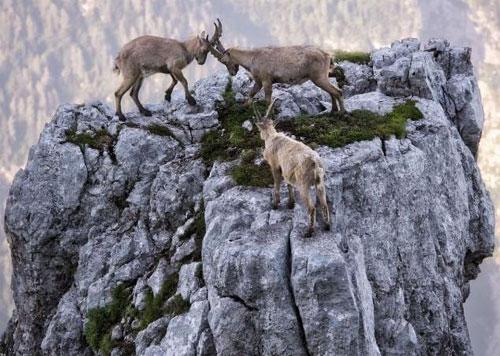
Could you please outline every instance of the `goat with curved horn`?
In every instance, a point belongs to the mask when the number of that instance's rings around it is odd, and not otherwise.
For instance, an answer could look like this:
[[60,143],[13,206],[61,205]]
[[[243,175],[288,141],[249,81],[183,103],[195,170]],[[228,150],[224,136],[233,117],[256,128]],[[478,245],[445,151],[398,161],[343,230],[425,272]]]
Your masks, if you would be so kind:
[[124,45],[115,59],[114,66],[114,71],[123,75],[123,81],[115,93],[115,99],[116,113],[121,121],[125,120],[121,107],[121,100],[124,94],[131,89],[130,94],[142,115],[151,116],[151,112],[142,105],[139,99],[139,94],[144,78],[156,73],[170,74],[172,82],[165,93],[165,100],[170,101],[172,92],[177,83],[181,82],[184,89],[186,99],[190,105],[196,105],[196,100],[190,93],[187,81],[181,71],[195,59],[200,66],[205,63],[207,55],[213,46],[220,38],[222,34],[222,27],[218,19],[219,26],[216,25],[216,29],[210,41],[205,31],[199,35],[183,42],[173,39],[154,36],[141,36]]
[[225,49],[219,37],[211,47],[210,51],[219,61],[225,65],[230,75],[236,75],[240,66],[246,69],[254,79],[254,85],[250,92],[247,105],[251,104],[252,99],[263,87],[267,104],[271,103],[272,83],[301,84],[310,79],[317,86],[329,93],[332,101],[332,111],[344,111],[342,92],[339,88],[330,83],[329,74],[334,70],[334,63],[332,58],[329,54],[318,48],[313,46],[262,47],[248,50],[236,48]]

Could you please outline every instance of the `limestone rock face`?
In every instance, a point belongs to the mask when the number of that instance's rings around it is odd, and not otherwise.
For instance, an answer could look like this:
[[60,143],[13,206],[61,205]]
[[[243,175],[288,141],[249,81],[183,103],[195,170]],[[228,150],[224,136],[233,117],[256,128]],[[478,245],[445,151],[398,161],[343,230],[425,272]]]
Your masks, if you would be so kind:
[[[218,73],[197,83],[194,88],[198,106],[191,107],[174,95],[172,102],[150,107],[152,118],[129,112],[125,123],[119,123],[108,107],[100,103],[61,106],[32,149],[26,168],[18,173],[12,185],[6,209],[6,226],[14,265],[13,286],[16,309],[0,345],[0,351],[12,355],[93,355],[84,335],[90,324],[92,311],[104,309],[115,303],[114,291],[121,285],[128,292],[127,304],[109,327],[110,354],[167,355],[444,355],[472,353],[462,306],[469,293],[469,281],[477,276],[482,259],[493,252],[494,210],[474,158],[482,127],[482,107],[468,49],[453,48],[445,40],[433,40],[421,47],[419,41],[411,38],[373,52],[370,65],[340,62],[345,74],[345,106],[348,111],[363,109],[385,114],[411,96],[425,118],[407,123],[407,137],[361,141],[336,149],[322,146],[317,148],[326,169],[325,185],[332,214],[332,231],[317,230],[312,238],[304,239],[308,216],[301,202],[292,209],[271,210],[271,188],[251,188],[236,185],[229,172],[236,162],[216,162],[208,168],[200,157],[200,140],[204,133],[219,126],[217,106],[228,83],[227,73]],[[292,120],[301,113],[318,114],[330,109],[330,97],[310,82],[300,86],[275,85],[278,120]],[[243,100],[253,84],[242,70],[231,82],[237,100]],[[282,186],[282,202],[287,200],[286,188]],[[152,316],[156,307],[165,312]]]

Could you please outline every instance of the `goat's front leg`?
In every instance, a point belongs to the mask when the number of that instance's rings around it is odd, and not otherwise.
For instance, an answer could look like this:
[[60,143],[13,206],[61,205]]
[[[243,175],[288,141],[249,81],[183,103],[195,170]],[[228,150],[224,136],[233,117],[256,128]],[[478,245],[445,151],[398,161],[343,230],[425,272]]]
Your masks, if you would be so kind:
[[288,209],[293,209],[295,205],[295,195],[294,188],[291,184],[287,184],[288,192],[289,196],[288,203],[287,205]]
[[172,69],[171,74],[181,83],[184,88],[185,94],[185,96],[187,100],[190,105],[196,105],[196,101],[189,91],[188,85],[187,81],[183,75],[182,71],[179,69]]
[[271,167],[273,177],[274,181],[274,196],[273,209],[278,209],[280,202],[280,186],[282,178],[281,171],[281,170],[278,166],[277,168]]
[[170,86],[169,86],[165,92],[165,100],[169,102],[171,101],[171,95],[174,88],[178,82],[178,80],[172,75],[171,74],[172,82]]
[[341,90],[330,83],[327,77],[326,78],[316,79],[312,80],[314,84],[329,93],[331,97],[332,106],[331,113],[338,111],[345,112],[344,104],[342,94],[343,96],[342,90]]
[[315,224],[316,218],[316,210],[307,185],[304,185],[300,187],[300,192],[301,198],[306,205],[307,209],[308,209],[309,219],[309,225],[308,230],[305,236],[306,237],[311,237],[314,231]]
[[253,97],[259,92],[262,87],[262,83],[261,81],[255,80],[254,86],[252,88],[249,94],[249,96],[245,104],[245,106],[249,106],[251,105],[253,101]]

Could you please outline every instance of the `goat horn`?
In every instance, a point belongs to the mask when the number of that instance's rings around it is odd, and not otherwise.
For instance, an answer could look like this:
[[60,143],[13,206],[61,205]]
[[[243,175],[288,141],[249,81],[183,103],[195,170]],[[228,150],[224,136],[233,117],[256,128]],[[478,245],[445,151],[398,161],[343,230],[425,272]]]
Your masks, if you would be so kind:
[[256,101],[252,101],[252,105],[254,113],[258,121],[261,121],[262,118],[259,112],[256,107],[255,102]]
[[223,54],[221,53],[215,48],[210,44],[208,47],[211,54],[219,60],[223,57]]
[[266,118],[269,118],[270,113],[271,113],[275,103],[277,99],[278,98],[274,98],[268,108],[265,115]]

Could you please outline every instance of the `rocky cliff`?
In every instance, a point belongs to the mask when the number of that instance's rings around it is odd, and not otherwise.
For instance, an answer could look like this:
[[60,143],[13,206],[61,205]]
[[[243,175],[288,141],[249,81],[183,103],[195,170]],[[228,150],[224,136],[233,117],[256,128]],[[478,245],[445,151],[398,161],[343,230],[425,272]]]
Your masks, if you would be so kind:
[[[469,281],[477,276],[482,259],[493,252],[494,210],[474,159],[484,123],[480,95],[470,61],[470,49],[450,47],[446,41],[435,40],[423,45],[411,38],[373,52],[368,63],[340,62],[346,108],[353,113],[371,111],[383,118],[410,97],[424,118],[407,122],[403,133],[354,142],[344,146],[315,144],[325,164],[327,193],[333,212],[332,231],[318,231],[311,239],[303,239],[307,218],[303,207],[271,209],[271,188],[238,185],[233,169],[241,164],[245,151],[225,146],[224,159],[207,159],[207,134],[216,141],[225,136],[237,147],[240,130],[255,131],[250,122],[235,128],[223,124],[229,89],[237,103],[249,90],[251,83],[242,71],[229,84],[226,73],[214,74],[194,85],[198,106],[189,108],[179,96],[172,103],[149,107],[155,112],[151,119],[129,112],[127,123],[119,123],[109,108],[99,103],[61,106],[31,150],[26,168],[17,173],[7,202],[5,226],[11,248],[14,270],[12,283],[16,308],[0,347],[6,354],[82,355],[96,353],[119,355],[438,355],[472,354],[462,306],[469,293]],[[292,87],[276,86],[274,94],[280,99],[276,115],[282,123],[293,122],[298,115],[316,115],[329,108],[329,97],[311,84]]]

